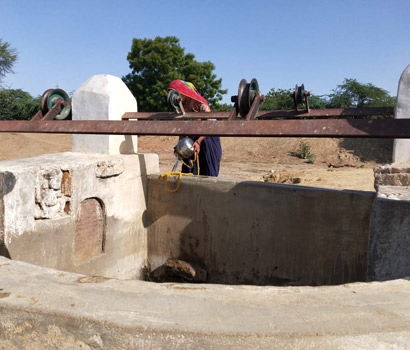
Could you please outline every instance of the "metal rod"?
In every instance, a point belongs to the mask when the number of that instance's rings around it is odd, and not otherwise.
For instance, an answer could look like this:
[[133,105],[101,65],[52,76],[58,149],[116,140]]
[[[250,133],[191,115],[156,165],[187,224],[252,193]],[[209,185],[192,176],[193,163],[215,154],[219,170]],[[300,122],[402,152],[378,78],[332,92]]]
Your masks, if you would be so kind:
[[140,135],[189,135],[212,136],[253,137],[354,137],[377,138],[410,138],[410,119],[339,119],[325,120],[308,119],[304,120],[288,120],[214,121],[186,121],[182,120],[172,121],[154,121],[150,120],[126,121],[67,121],[63,120],[53,121],[0,121],[0,132],[45,133],[86,134]]
[[302,118],[323,117],[339,117],[382,116],[394,116],[394,107],[373,107],[371,108],[343,108],[321,109],[310,109],[308,113],[306,110],[295,112],[297,111],[287,110],[263,111],[259,111],[258,118],[265,117],[263,118],[281,117],[285,118],[296,117]]
[[[345,108],[323,109],[310,109],[308,113],[307,111],[283,110],[259,111],[256,118],[308,118],[321,117],[326,118],[330,117],[377,116],[390,116],[394,115],[394,107],[373,107],[371,108]],[[122,118],[125,119],[156,119],[160,120],[175,119],[228,119],[231,112],[192,113],[185,113],[185,115],[181,115],[176,113],[159,112],[126,112]]]

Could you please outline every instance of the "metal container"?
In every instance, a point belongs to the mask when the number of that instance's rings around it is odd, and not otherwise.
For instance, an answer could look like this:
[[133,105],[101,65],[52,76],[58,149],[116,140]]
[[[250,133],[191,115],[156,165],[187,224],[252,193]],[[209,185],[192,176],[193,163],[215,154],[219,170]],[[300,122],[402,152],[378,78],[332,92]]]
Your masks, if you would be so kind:
[[177,158],[187,158],[191,157],[194,153],[195,151],[193,145],[194,141],[190,138],[189,137],[185,137],[180,140],[179,141],[175,147],[175,151],[174,153]]

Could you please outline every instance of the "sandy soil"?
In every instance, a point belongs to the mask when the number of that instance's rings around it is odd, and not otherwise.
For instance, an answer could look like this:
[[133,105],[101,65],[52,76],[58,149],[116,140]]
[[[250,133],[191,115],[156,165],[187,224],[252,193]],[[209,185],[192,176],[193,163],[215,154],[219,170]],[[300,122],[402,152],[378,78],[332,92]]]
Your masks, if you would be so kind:
[[[222,138],[223,158],[222,157],[220,176],[246,180],[273,182],[341,189],[352,189],[370,191],[374,191],[374,183],[373,168],[382,164],[391,163],[392,147],[392,140],[376,139],[356,139],[262,138]],[[175,162],[173,154],[173,148],[177,142],[177,137],[160,136],[160,137],[145,136],[139,138],[139,152],[155,152],[160,155],[160,171],[170,171]],[[311,164],[295,155],[298,151],[301,140],[310,145],[310,152],[315,155],[315,163]]]
[[[373,182],[373,168],[382,164],[391,162],[392,148],[392,140],[376,139],[339,139],[253,138],[222,138],[223,155],[220,176],[246,180],[286,183],[330,188],[374,191]],[[0,160],[24,158],[47,153],[55,153],[67,151],[71,151],[71,135],[1,133],[0,138]],[[160,155],[160,171],[170,171],[175,162],[173,148],[177,142],[177,137],[159,136],[145,136],[139,138],[139,152],[155,152]],[[309,164],[306,160],[295,157],[301,140],[310,145],[310,152],[315,155],[315,164]]]

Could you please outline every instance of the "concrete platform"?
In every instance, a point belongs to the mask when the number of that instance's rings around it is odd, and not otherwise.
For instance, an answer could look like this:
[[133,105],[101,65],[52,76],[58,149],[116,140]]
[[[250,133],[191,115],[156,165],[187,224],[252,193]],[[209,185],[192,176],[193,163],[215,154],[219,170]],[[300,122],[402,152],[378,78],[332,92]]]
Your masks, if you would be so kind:
[[410,281],[405,279],[386,282],[356,283],[337,286],[317,287],[269,287],[190,284],[157,284],[134,280],[121,280],[93,277],[58,271],[0,257],[0,349],[220,349],[363,349],[410,349]]

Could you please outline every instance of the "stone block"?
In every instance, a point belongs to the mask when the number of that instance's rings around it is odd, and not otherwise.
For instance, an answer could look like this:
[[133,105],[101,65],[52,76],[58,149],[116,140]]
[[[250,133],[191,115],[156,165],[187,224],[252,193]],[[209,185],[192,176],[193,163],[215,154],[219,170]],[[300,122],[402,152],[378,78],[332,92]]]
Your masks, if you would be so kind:
[[[410,114],[410,64],[403,72],[400,78],[398,87],[397,100],[395,108],[395,119],[405,119],[409,118]],[[394,143],[393,152],[393,162],[397,163],[406,162],[410,161],[410,139],[395,139]]]
[[[104,74],[106,75],[96,75],[87,80],[73,95],[72,104],[72,115],[73,120],[93,120],[98,121],[121,120],[122,115],[126,112],[137,112],[137,101],[124,83],[120,78]],[[137,152],[137,136],[124,135],[87,135],[73,134],[73,151],[85,153],[122,154],[131,154]]]
[[383,198],[376,198],[374,202],[371,215],[369,240],[368,259],[368,280],[373,281],[373,280],[382,281],[406,277],[410,276],[410,201],[406,200],[395,200]]
[[388,164],[378,167],[374,169],[375,187],[377,189],[381,186],[396,186],[400,187],[405,186],[410,186],[410,165],[407,161],[407,163],[400,163]]
[[96,176],[97,177],[101,178],[105,178],[113,176],[117,176],[121,174],[124,170],[124,166],[123,161],[122,159],[117,159],[115,160],[105,161],[99,162],[97,163]]
[[403,200],[410,201],[410,188],[408,187],[392,186],[380,186],[378,187],[377,196],[379,198],[383,198],[397,200]]

